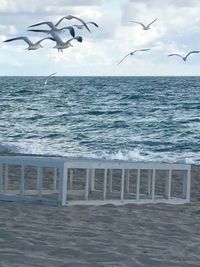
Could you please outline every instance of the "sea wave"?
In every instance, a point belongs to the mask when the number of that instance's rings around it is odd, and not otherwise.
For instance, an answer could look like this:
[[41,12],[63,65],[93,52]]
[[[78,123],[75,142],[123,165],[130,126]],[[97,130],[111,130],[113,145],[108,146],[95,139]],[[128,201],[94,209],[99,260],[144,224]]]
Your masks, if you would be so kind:
[[166,153],[163,158],[163,155],[158,153],[154,153],[150,151],[146,152],[137,148],[130,150],[119,149],[118,151],[112,152],[101,151],[95,152],[97,151],[91,152],[87,151],[83,152],[84,151],[71,152],[61,151],[63,150],[57,151],[56,149],[52,149],[52,147],[43,146],[38,143],[25,143],[22,145],[12,145],[8,144],[0,145],[0,153],[16,153],[38,155],[44,155],[72,157],[78,157],[98,159],[119,160],[131,161],[136,162],[158,162],[175,163],[200,164],[200,157],[196,157],[190,153],[180,154],[179,155],[172,153]]

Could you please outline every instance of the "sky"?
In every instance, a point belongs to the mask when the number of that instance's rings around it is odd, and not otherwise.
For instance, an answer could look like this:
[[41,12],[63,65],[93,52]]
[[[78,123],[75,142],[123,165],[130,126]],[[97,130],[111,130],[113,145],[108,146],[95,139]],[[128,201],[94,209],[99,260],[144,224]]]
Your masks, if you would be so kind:
[[[200,53],[191,55],[185,63],[180,57],[167,57],[171,53],[179,53],[184,55],[193,50],[200,50],[200,0],[194,0],[72,0],[0,0],[0,76],[45,76],[54,72],[61,76],[156,76],[183,75],[200,76]],[[47,36],[43,33],[32,33],[27,31],[27,26],[44,21],[51,21],[55,23],[62,17],[70,14],[79,17],[86,21],[93,21],[99,24],[99,29],[90,24],[91,33],[86,30],[76,30],[76,35],[83,36],[83,42],[72,41],[73,46],[59,53],[54,47],[55,43],[50,40],[45,40],[42,44],[43,48],[33,51],[26,50],[27,44],[23,41],[3,42],[4,40],[20,36],[28,36],[33,42]],[[144,31],[141,26],[130,22],[132,20],[138,21],[148,24],[156,18],[158,18],[149,31]],[[135,50],[145,48],[152,49],[146,52],[139,52],[132,56],[127,57],[120,65],[116,65],[125,55]],[[64,20],[61,26],[68,26],[78,22],[75,20]],[[61,33],[61,38],[65,41],[70,39],[69,32]],[[49,29],[45,24],[37,28]]]

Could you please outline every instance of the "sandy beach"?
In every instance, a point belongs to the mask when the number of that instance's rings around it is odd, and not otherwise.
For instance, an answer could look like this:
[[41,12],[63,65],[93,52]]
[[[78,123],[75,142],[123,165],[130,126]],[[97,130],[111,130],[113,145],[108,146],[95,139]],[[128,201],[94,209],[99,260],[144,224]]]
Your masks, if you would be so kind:
[[75,266],[106,266],[111,267],[120,266],[141,266],[152,267],[173,266],[188,267],[199,266],[200,258],[200,226],[199,222],[200,218],[200,166],[192,166],[192,173],[191,196],[192,202],[184,205],[169,205],[163,204],[133,205],[131,204],[117,207],[112,205],[99,206],[87,206],[59,207],[43,206],[35,204],[29,204],[0,202],[0,240],[1,244],[0,249],[0,267],[4,267],[11,266],[15,267],[28,266]]

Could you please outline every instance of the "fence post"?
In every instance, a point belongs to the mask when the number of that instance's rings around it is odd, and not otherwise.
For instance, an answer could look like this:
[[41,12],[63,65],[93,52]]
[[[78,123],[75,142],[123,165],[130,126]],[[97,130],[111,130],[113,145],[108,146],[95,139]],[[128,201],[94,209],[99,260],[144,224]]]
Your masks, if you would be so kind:
[[91,186],[91,191],[95,191],[95,169],[93,169],[95,168],[91,169],[91,183],[90,188]]
[[57,168],[54,168],[53,179],[53,190],[56,191],[57,187]]
[[70,169],[69,172],[69,190],[72,190],[73,188],[73,169]]
[[151,193],[151,182],[152,170],[150,170],[152,169],[148,170],[148,176],[147,180],[148,178],[147,183],[147,194],[150,195]]
[[139,201],[140,195],[140,169],[138,169],[137,172],[137,177],[136,192],[136,200]]
[[125,200],[124,199],[124,189],[125,175],[125,169],[122,169],[121,180],[121,201]]
[[129,193],[130,179],[130,171],[128,168],[127,172],[126,183],[126,192]]
[[187,171],[187,184],[186,199],[189,203],[190,201],[190,193],[191,179],[191,169],[190,169],[188,170]]
[[67,198],[67,189],[68,173],[68,169],[66,163],[63,162],[62,166],[59,169],[59,188],[58,201],[60,205],[64,206],[66,204]]
[[107,169],[104,169],[104,182],[103,195],[103,199],[106,200],[107,186]]
[[167,199],[170,199],[171,197],[171,185],[172,175],[172,171],[173,170],[169,169],[167,179],[166,177],[165,192]]
[[87,167],[86,171],[86,175],[85,190],[85,200],[87,201],[88,200],[89,192],[89,170]]

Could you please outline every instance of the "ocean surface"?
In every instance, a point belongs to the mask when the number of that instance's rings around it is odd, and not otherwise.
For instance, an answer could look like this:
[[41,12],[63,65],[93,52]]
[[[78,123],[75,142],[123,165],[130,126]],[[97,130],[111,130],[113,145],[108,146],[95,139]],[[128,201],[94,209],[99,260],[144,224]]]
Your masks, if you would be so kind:
[[87,157],[130,160],[139,161],[183,162],[200,164],[200,77],[60,77],[54,76],[49,79],[45,86],[45,77],[0,77],[0,152],[15,152]]

